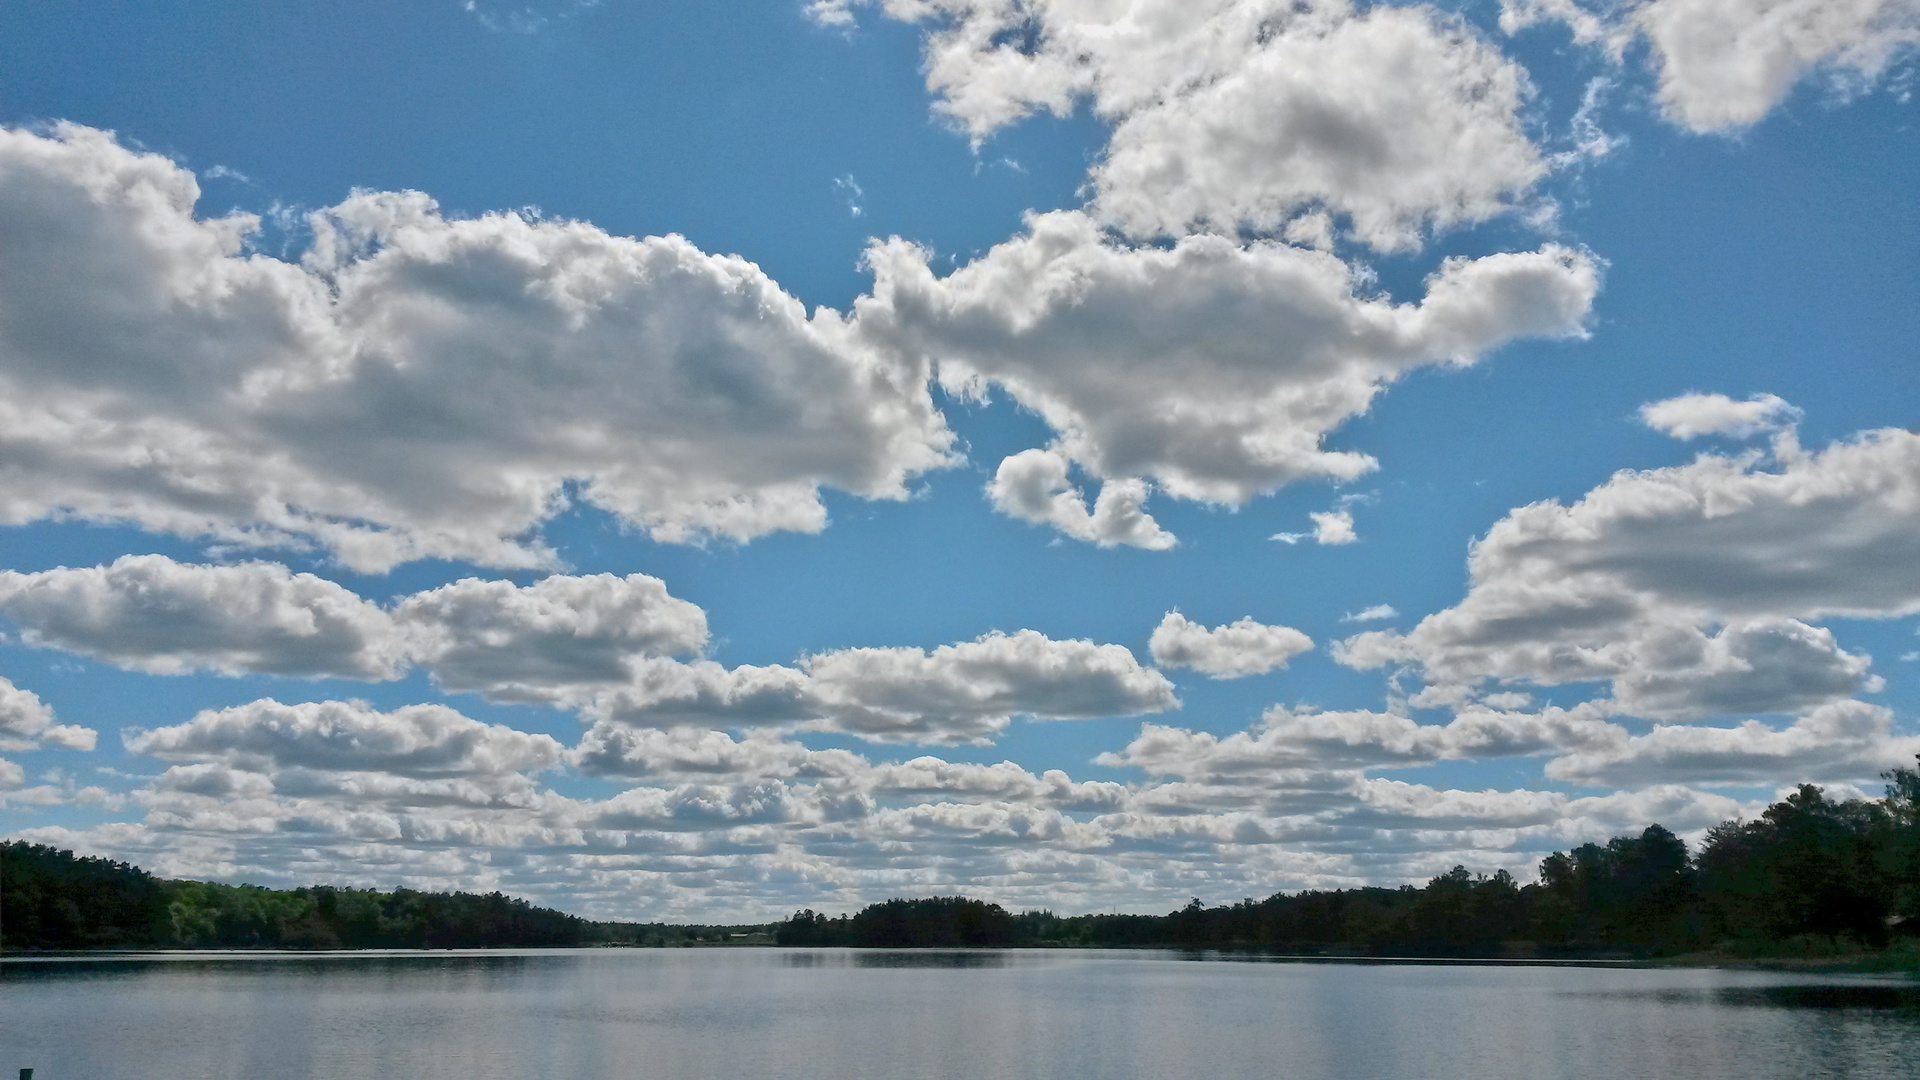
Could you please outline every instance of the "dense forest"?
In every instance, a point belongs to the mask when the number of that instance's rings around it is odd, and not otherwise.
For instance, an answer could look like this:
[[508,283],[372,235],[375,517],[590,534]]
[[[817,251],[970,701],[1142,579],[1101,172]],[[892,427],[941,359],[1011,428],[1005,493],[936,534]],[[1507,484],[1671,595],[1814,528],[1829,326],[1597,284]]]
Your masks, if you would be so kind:
[[1011,913],[997,905],[960,897],[891,900],[836,918],[805,910],[772,927],[594,922],[504,896],[319,887],[284,890],[159,879],[134,866],[22,842],[0,843],[0,948],[409,948],[744,944],[875,947],[1128,946],[1240,949],[1323,955],[1673,955],[1711,950],[1746,955],[1821,955],[1880,948],[1920,931],[1920,771],[1897,769],[1883,799],[1836,801],[1807,784],[1751,821],[1727,822],[1709,831],[1697,852],[1661,826],[1544,858],[1536,881],[1522,884],[1505,872],[1478,876],[1458,867],[1420,886],[1301,892],[1209,908],[1197,900],[1167,915]]
[[429,893],[400,889],[389,892],[323,887],[286,890],[160,879],[131,864],[77,856],[51,847],[16,842],[0,844],[0,949],[177,948],[282,948],[287,949],[546,947],[601,945],[693,945],[768,941],[764,927],[695,926],[591,921],[499,894]]
[[1836,801],[1807,784],[1751,821],[1727,822],[1710,831],[1697,853],[1659,824],[1640,833],[1549,855],[1539,867],[1538,882],[1522,884],[1504,871],[1485,877],[1458,867],[1420,887],[1311,891],[1207,908],[1198,899],[1171,914],[1056,916],[1049,912],[1009,913],[998,906],[958,897],[891,901],[834,919],[806,909],[775,928],[776,942],[786,945],[901,946],[1153,946],[1256,949],[1318,955],[1601,955],[1664,956],[1713,950],[1742,955],[1826,955],[1880,947],[1920,930],[1920,773],[1903,768],[1889,773],[1885,799]]

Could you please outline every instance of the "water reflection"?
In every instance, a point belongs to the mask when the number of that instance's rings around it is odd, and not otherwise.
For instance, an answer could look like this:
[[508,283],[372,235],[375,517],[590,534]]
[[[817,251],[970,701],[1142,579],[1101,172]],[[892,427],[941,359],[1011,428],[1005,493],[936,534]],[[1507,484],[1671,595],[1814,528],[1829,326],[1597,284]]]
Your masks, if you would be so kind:
[[46,957],[6,957],[0,964],[0,984],[55,980],[120,979],[170,971],[193,971],[265,978],[278,982],[298,978],[335,978],[346,973],[441,973],[486,972],[507,974],[543,964],[568,964],[566,953],[470,951],[464,952],[395,950],[375,952],[241,953],[198,952]]
[[1168,952],[710,949],[311,955],[273,958],[222,954],[0,965],[0,1077],[33,1066],[38,1080],[246,1080],[373,1075],[425,1080],[615,1080],[647,1075],[702,1080],[764,1075],[789,1080],[1146,1080],[1320,1080],[1324,1078],[1603,1078],[1684,1076],[1696,1080],[1909,1076],[1920,1057],[1920,985],[1907,981],[1720,970],[1205,962]]
[[1595,992],[1567,992],[1565,996],[1583,998],[1608,998],[1665,1005],[1717,1006],[1748,1008],[1835,1010],[1839,1009],[1920,1010],[1920,985],[1910,981],[1822,981],[1803,984],[1682,988]]
[[1010,954],[1005,950],[926,949],[877,950],[827,949],[782,951],[778,954],[782,966],[793,968],[853,967],[858,968],[999,968],[1008,966]]

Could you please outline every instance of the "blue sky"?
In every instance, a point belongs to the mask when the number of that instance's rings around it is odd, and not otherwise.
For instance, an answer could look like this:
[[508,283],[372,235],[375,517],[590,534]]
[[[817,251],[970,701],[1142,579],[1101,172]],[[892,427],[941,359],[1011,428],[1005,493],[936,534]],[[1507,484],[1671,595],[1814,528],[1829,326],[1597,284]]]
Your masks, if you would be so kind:
[[964,892],[1027,907],[1146,910],[1307,887],[1420,880],[1455,864],[1528,873],[1544,852],[1661,822],[1690,836],[1804,779],[1872,795],[1878,773],[1920,753],[1920,436],[1920,233],[1910,5],[1724,0],[1392,6],[1039,2],[457,4],[249,11],[138,4],[0,11],[0,831],[182,874],[237,881],[504,889],[573,910],[628,917],[754,918],[904,895]]

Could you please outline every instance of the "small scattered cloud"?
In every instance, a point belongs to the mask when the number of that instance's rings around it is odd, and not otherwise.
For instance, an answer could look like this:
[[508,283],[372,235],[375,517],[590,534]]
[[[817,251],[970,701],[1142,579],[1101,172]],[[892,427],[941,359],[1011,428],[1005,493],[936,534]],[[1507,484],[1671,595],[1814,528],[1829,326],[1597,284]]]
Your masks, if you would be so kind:
[[1143,507],[1151,491],[1147,482],[1134,478],[1111,479],[1104,482],[1090,512],[1082,492],[1069,478],[1069,461],[1057,450],[1034,448],[1003,459],[986,491],[995,508],[1022,521],[1050,525],[1066,536],[1094,543],[1101,547],[1128,546],[1152,550],[1169,550],[1177,545],[1177,538],[1160,526]]
[[860,219],[864,214],[864,190],[851,173],[833,179],[833,188],[844,200],[851,217]]
[[1260,624],[1249,617],[1211,629],[1191,621],[1177,611],[1169,611],[1150,638],[1150,650],[1155,662],[1163,667],[1182,667],[1194,669],[1219,680],[1262,674],[1286,666],[1290,659],[1313,648],[1311,637],[1293,628]]
[[1742,402],[1717,393],[1690,393],[1643,405],[1639,413],[1642,421],[1649,427],[1681,440],[1688,440],[1707,435],[1721,435],[1746,439],[1757,434],[1791,429],[1802,418],[1802,411],[1772,394],[1757,394]]
[[1342,545],[1355,543],[1359,540],[1350,511],[1342,509],[1333,511],[1309,513],[1309,517],[1314,526],[1312,532],[1285,532],[1273,534],[1269,539],[1292,545],[1309,538],[1319,545]]
[[1397,610],[1389,604],[1382,603],[1357,612],[1344,614],[1340,621],[1349,623],[1388,620],[1398,618],[1399,614]]

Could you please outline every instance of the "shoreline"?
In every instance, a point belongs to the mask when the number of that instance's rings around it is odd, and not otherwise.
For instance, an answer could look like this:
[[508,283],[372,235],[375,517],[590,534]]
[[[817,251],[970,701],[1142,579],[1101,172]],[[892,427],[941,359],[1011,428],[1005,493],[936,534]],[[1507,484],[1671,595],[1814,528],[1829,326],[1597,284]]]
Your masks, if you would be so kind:
[[518,946],[416,949],[271,949],[267,948],[30,950],[0,954],[0,965],[75,962],[166,962],[240,959],[297,960],[470,957],[628,951],[747,949],[875,955],[891,953],[962,954],[1061,952],[1166,953],[1180,959],[1321,965],[1523,967],[1627,969],[1728,969],[1816,975],[1859,974],[1904,974],[1920,978],[1920,951],[1902,950],[1817,957],[1755,956],[1708,952],[1665,957],[1593,956],[1386,956],[1268,952],[1255,949],[1166,946],[918,946],[906,947],[784,946],[761,943],[654,946],[606,945],[568,946]]

